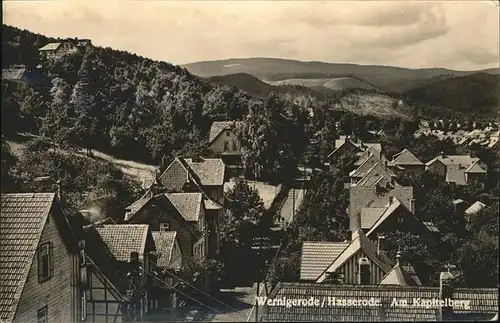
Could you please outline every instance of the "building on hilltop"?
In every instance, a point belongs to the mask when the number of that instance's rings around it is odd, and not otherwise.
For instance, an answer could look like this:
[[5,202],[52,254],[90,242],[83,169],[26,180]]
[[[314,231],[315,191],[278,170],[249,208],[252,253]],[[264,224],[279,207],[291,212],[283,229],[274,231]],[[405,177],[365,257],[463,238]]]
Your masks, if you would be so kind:
[[90,39],[72,39],[68,38],[57,42],[50,43],[38,49],[39,54],[44,58],[56,58],[64,56],[64,55],[73,54],[80,52],[84,52],[88,47],[92,46]]

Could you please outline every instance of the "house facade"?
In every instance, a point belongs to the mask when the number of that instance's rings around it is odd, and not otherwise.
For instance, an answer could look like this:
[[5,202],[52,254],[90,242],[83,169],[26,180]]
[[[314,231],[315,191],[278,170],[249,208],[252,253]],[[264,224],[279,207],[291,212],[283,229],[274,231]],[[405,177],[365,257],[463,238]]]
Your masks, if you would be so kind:
[[405,149],[393,157],[392,161],[388,164],[392,171],[398,174],[403,174],[412,176],[413,175],[419,175],[425,171],[425,164],[416,157],[412,152],[407,149]]
[[487,168],[485,164],[479,160],[479,158],[467,155],[449,155],[443,153],[426,163],[426,170],[441,177],[445,181],[449,183],[454,183],[458,185],[467,185],[473,182],[478,182],[483,183],[487,175]]
[[87,39],[66,39],[61,41],[47,44],[44,46],[38,49],[40,55],[44,58],[57,58],[61,57],[65,55],[74,54],[83,51],[91,45],[91,41]]
[[2,322],[75,322],[80,320],[80,303],[78,283],[78,252],[76,241],[71,237],[61,208],[54,193],[14,193],[16,194],[1,194],[0,249],[0,277],[2,277],[0,316]]

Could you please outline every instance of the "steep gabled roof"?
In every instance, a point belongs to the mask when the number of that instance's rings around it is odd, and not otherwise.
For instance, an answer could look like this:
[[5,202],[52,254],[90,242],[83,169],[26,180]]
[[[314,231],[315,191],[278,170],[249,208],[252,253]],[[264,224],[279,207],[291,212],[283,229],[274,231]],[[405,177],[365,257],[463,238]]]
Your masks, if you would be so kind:
[[203,197],[201,193],[166,193],[165,195],[175,207],[183,217],[187,221],[198,221],[201,212],[202,202]]
[[14,318],[31,267],[34,260],[40,239],[55,198],[55,193],[13,193],[13,194],[1,194],[0,224],[0,321],[11,323]]
[[[395,181],[396,175],[393,171],[379,163],[375,163],[369,170],[365,172],[363,177],[354,185],[360,187],[371,187],[381,183],[381,182],[390,183],[392,186],[397,187],[402,186],[397,182]],[[358,174],[362,174],[361,170]]]
[[392,163],[396,165],[424,165],[424,163],[417,158],[412,152],[407,149],[404,149],[404,150],[397,154],[393,157]]
[[342,253],[349,244],[348,242],[304,242],[302,246],[301,264],[300,271],[300,280],[316,280],[321,273],[337,258],[340,253]]
[[[411,286],[420,286],[422,285],[419,278],[415,275],[417,274],[411,275],[406,270],[398,261],[395,266],[383,277],[379,284],[382,285],[388,285]],[[413,266],[412,268],[414,274]],[[405,266],[408,267],[410,266]]]
[[209,142],[210,144],[225,130],[233,130],[237,125],[241,123],[241,121],[216,121],[212,123],[210,130],[209,138]]
[[332,273],[339,269],[339,268],[356,254],[361,251],[385,272],[389,272],[393,265],[392,261],[388,258],[386,254],[382,252],[377,254],[377,248],[373,242],[369,240],[365,234],[360,230],[355,230],[353,233],[353,239],[348,246],[331,264],[318,278],[315,282],[319,283],[323,282],[327,277],[327,273]]
[[486,173],[487,171],[481,167],[480,163],[479,165],[479,160],[476,160],[470,167],[465,170],[465,173]]
[[225,170],[225,165],[221,158],[203,158],[199,161],[191,158],[185,158],[186,162],[189,166],[197,175],[200,180],[201,184],[205,186],[222,185],[224,184]]
[[175,245],[177,231],[164,231],[160,232],[151,232],[156,246],[156,250],[161,254],[157,261],[157,265],[164,268],[170,268],[170,266],[173,249]]
[[119,261],[129,261],[131,252],[137,252],[141,255],[144,255],[149,229],[149,225],[145,224],[107,224],[95,226],[95,228],[108,248],[116,259]]

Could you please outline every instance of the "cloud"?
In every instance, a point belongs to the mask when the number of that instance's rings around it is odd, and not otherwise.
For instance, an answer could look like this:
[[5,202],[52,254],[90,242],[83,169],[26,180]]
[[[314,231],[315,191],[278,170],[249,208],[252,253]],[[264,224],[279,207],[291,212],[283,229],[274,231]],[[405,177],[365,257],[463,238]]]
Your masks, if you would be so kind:
[[412,67],[445,67],[459,69],[480,69],[498,66],[499,38],[499,9],[491,4],[480,1],[363,1],[151,1],[134,2],[88,1],[47,1],[42,2],[32,1],[9,1],[4,3],[4,23],[54,37],[71,37],[90,38],[97,45],[121,49],[154,59],[180,64],[196,61],[220,59],[234,57],[250,57],[265,56],[305,60],[392,65]]

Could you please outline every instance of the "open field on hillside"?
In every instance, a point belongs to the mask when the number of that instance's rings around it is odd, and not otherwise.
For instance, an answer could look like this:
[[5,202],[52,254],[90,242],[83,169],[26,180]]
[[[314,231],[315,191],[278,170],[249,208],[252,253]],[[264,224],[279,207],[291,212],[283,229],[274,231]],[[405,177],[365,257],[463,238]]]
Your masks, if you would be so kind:
[[[93,156],[91,158],[109,162],[113,164],[118,168],[126,175],[133,179],[137,180],[143,187],[147,187],[153,182],[155,167],[151,165],[144,164],[133,161],[120,159],[104,153],[94,150],[92,150]],[[7,141],[14,155],[18,157],[22,156],[24,147],[24,143],[20,141]],[[77,154],[81,157],[89,158],[83,150],[80,150]],[[22,135],[21,138],[25,138],[34,137],[29,135]]]
[[310,87],[323,87],[334,90],[339,90],[355,88],[364,89],[374,89],[374,87],[360,80],[354,78],[346,77],[342,77],[338,78],[313,78],[309,79],[303,78],[304,79],[299,78],[289,79],[274,81],[264,81],[267,83],[275,86],[282,85],[296,85]]
[[388,96],[379,94],[349,94],[341,99],[341,102],[339,108],[349,111],[356,114],[365,115],[373,115],[381,117],[389,117],[393,118],[395,117],[410,118],[403,106],[402,108],[395,106],[396,100]]

